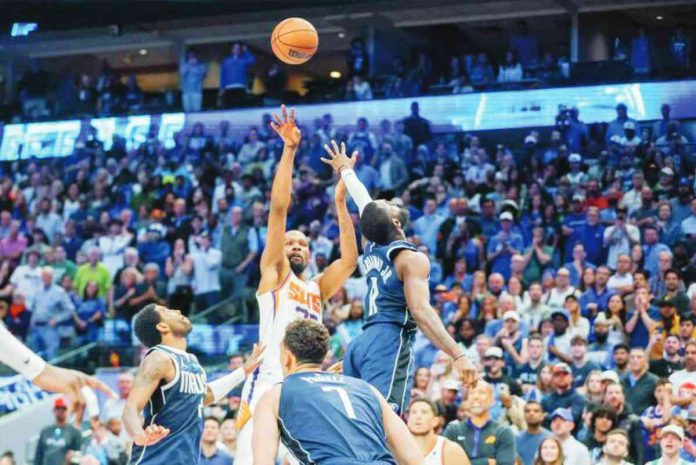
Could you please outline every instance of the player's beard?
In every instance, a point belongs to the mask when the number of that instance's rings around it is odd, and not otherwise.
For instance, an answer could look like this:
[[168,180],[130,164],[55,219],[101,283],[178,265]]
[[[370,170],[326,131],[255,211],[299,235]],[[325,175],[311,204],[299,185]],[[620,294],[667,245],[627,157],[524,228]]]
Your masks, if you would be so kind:
[[302,261],[298,261],[290,259],[290,265],[291,269],[296,276],[300,277],[304,272],[306,268],[306,266]]

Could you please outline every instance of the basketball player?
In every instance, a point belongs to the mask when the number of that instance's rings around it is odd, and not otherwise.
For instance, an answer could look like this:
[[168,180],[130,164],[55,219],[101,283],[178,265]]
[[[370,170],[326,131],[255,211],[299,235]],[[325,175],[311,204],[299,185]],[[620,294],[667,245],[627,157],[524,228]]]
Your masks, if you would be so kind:
[[[190,465],[198,463],[203,425],[203,406],[219,401],[244,380],[245,376],[258,365],[264,346],[256,346],[244,366],[207,384],[205,372],[194,355],[186,352],[187,345],[186,338],[192,328],[191,322],[178,311],[154,304],[150,304],[143,308],[134,318],[134,332],[142,344],[149,348],[136,374],[133,386],[127,399],[122,418],[124,427],[134,442],[129,463],[141,465],[155,464],[178,465]],[[144,409],[144,422],[140,415]]]
[[406,426],[376,390],[364,381],[336,374],[321,371],[323,360],[328,350],[329,333],[319,322],[304,319],[292,322],[287,326],[282,346],[282,368],[286,378],[265,394],[258,403],[254,418],[253,448],[254,452],[254,465],[275,465],[279,439],[301,464],[382,465],[398,463],[407,465],[424,463],[417,447]]
[[0,323],[0,362],[8,366],[31,381],[34,385],[46,391],[65,394],[69,398],[70,407],[75,416],[76,425],[81,423],[86,403],[85,394],[86,390],[95,389],[100,390],[110,397],[115,398],[116,394],[107,386],[96,378],[77,371],[61,368],[47,363],[18,340]]
[[422,398],[414,400],[410,405],[408,412],[408,428],[415,440],[425,460],[425,465],[470,465],[470,462],[464,450],[457,444],[442,436],[436,434],[435,431],[439,421],[436,415],[437,409],[436,405],[428,399]]
[[429,257],[417,251],[415,246],[405,240],[404,229],[408,220],[408,210],[383,200],[372,200],[364,185],[358,179],[353,169],[357,152],[350,159],[346,154],[344,143],[340,147],[332,140],[333,148],[325,146],[330,158],[321,158],[339,173],[349,192],[359,209],[361,233],[367,241],[363,260],[368,286],[365,302],[366,317],[363,332],[349,343],[343,362],[343,370],[346,375],[361,378],[376,387],[398,413],[402,412],[412,379],[411,366],[412,348],[416,327],[437,347],[450,356],[466,387],[474,386],[478,378],[477,370],[460,347],[448,333],[438,315],[430,305],[429,278],[430,268]]
[[358,254],[355,233],[346,204],[347,191],[342,181],[337,184],[335,194],[336,215],[339,223],[341,258],[329,265],[323,273],[308,280],[305,271],[310,259],[310,251],[307,237],[300,231],[286,231],[286,218],[291,199],[292,175],[295,155],[302,134],[295,124],[295,110],[288,112],[281,106],[282,120],[274,114],[275,122],[270,125],[285,143],[272,186],[267,236],[268,240],[260,261],[261,275],[257,295],[259,310],[259,340],[268,347],[263,364],[246,380],[242,395],[242,402],[237,418],[239,434],[235,461],[244,465],[252,464],[252,448],[253,422],[249,422],[257,402],[266,391],[282,380],[282,370],[280,364],[280,346],[284,336],[286,326],[295,319],[306,318],[322,321],[322,304],[336,293],[355,270]]

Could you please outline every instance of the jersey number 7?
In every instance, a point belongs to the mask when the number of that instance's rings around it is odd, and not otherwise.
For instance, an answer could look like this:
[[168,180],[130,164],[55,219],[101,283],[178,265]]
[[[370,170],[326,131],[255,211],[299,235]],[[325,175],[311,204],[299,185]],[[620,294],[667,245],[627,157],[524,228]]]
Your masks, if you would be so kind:
[[348,394],[344,388],[335,386],[323,386],[322,390],[326,392],[336,392],[338,395],[344,408],[346,414],[348,418],[353,419],[357,419],[354,409]]

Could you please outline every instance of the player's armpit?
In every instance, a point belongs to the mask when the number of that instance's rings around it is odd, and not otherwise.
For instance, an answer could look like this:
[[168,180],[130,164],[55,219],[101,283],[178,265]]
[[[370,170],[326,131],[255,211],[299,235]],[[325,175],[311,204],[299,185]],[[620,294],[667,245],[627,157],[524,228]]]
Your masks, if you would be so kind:
[[277,414],[280,396],[280,386],[276,386],[265,394],[259,401],[256,407],[253,419],[254,423],[252,443],[254,460],[253,465],[275,465],[280,437],[280,432],[278,426],[278,418]]
[[382,410],[383,423],[388,447],[399,465],[424,465],[425,463],[420,451],[406,425],[392,409],[381,394],[372,386],[373,391],[378,398],[380,402]]
[[450,440],[447,440],[444,447],[444,456],[443,465],[470,465],[470,461],[466,453],[462,447],[458,444]]

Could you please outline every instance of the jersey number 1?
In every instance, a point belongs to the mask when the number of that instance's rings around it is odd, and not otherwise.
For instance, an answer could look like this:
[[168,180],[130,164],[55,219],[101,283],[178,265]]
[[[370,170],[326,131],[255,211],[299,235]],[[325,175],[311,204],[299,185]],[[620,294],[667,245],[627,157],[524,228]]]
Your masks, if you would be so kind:
[[347,416],[351,419],[357,419],[356,415],[348,394],[346,390],[342,387],[330,386],[325,386],[321,389],[326,392],[337,392],[340,399],[342,403]]
[[379,292],[378,283],[378,277],[370,277],[368,287],[369,287],[368,294],[368,316],[371,316],[377,313],[377,308],[376,301],[378,297]]

